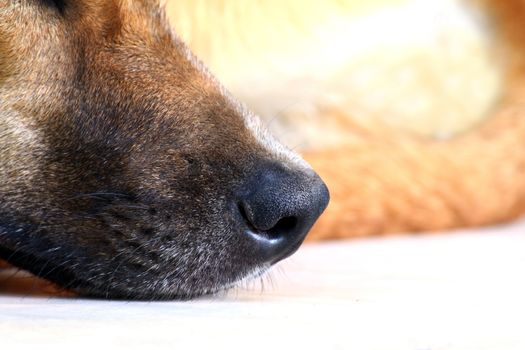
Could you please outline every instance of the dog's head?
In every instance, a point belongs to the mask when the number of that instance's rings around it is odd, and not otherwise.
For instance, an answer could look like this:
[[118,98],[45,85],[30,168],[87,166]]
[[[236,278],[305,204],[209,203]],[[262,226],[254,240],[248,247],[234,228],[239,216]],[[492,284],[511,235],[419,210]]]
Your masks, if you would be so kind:
[[186,298],[227,288],[243,278],[256,274],[295,251],[328,202],[328,192],[322,181],[299,157],[283,147],[264,131],[257,119],[227,94],[202,65],[170,31],[157,4],[152,1],[7,0],[0,3],[0,256],[39,275],[85,294],[106,297],[141,298]]

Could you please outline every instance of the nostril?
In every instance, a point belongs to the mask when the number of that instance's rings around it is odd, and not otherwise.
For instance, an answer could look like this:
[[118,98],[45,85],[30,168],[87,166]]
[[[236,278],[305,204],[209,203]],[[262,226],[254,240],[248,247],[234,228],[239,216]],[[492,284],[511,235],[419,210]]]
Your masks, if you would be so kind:
[[247,215],[245,207],[242,202],[240,202],[236,205],[238,206],[239,213],[240,211],[241,216],[245,222],[251,226],[253,226],[250,221]]
[[252,232],[267,239],[276,239],[281,238],[287,234],[291,232],[297,227],[298,221],[297,217],[291,216],[284,217],[278,220],[276,224],[271,227],[267,229],[262,229],[255,224],[253,219],[251,219],[245,204],[241,202],[237,204],[239,212],[245,223]]
[[253,222],[249,217],[246,209],[244,203],[240,202],[238,204],[238,209],[240,214],[244,221],[244,222],[252,232],[257,233],[261,232],[260,231],[258,228],[256,228]]
[[285,217],[279,220],[275,226],[268,230],[268,233],[275,238],[276,238],[290,232],[294,230],[297,225],[298,221],[297,217],[292,216],[288,216],[290,217]]
[[267,239],[272,240],[277,240],[285,238],[291,234],[297,225],[298,220],[294,217],[286,217],[279,220],[274,226],[269,229],[265,230],[259,230],[253,231],[257,234]]

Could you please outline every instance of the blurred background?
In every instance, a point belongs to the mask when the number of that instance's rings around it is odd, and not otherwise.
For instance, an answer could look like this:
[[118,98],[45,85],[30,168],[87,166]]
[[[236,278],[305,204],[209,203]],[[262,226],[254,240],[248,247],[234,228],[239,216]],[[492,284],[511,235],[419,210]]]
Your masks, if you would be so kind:
[[289,146],[302,148],[327,146],[342,143],[336,129],[329,137],[321,132],[334,126],[323,118],[323,110],[338,108],[353,118],[366,120],[375,119],[392,126],[430,137],[447,138],[467,129],[484,118],[500,96],[501,74],[482,16],[474,7],[456,0],[395,0],[277,1],[200,0],[194,1],[169,1],[168,11],[177,32],[228,88],[266,120]]
[[311,239],[366,236],[397,232],[424,232],[459,227],[486,225],[513,219],[523,213],[525,188],[522,172],[524,160],[523,122],[516,112],[522,95],[518,75],[521,66],[519,45],[514,45],[512,36],[520,38],[512,24],[522,20],[523,1],[401,0],[242,0],[166,0],[168,16],[176,31],[195,53],[233,94],[260,115],[279,140],[303,155],[325,179],[331,190],[332,202],[311,235]]

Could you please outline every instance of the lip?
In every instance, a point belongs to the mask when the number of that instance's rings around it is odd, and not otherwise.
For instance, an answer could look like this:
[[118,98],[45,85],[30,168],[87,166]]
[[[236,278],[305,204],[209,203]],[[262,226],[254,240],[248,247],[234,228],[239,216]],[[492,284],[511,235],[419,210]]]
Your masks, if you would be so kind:
[[287,258],[296,253],[302,244],[304,240],[305,239],[301,239],[291,245],[291,246],[287,253],[271,262],[271,264],[274,264],[278,262]]
[[283,236],[276,238],[268,235],[266,231],[254,231],[248,227],[244,232],[249,237],[260,247],[264,247],[264,251],[269,251],[282,250],[282,253],[272,258],[269,256],[265,256],[262,258],[272,265],[282,260],[287,258],[295,253],[299,249],[303,242],[304,238],[296,240],[295,242],[290,242]]
[[267,231],[264,231],[256,230],[249,226],[248,225],[245,231],[247,234],[260,243],[263,243],[272,245],[276,245],[281,243],[286,240],[285,238],[281,237],[276,237],[272,235]]

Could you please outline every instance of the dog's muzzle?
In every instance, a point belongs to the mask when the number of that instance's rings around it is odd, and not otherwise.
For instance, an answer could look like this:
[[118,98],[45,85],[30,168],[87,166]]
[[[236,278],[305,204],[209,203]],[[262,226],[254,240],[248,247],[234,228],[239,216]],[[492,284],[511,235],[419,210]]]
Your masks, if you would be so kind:
[[268,263],[272,264],[289,256],[297,250],[305,238],[311,227],[326,207],[329,201],[329,192],[323,181],[312,171],[293,171],[278,165],[270,165],[261,170],[246,184],[238,200],[238,210],[245,224],[244,237],[253,249],[252,254],[253,258],[263,263]]

